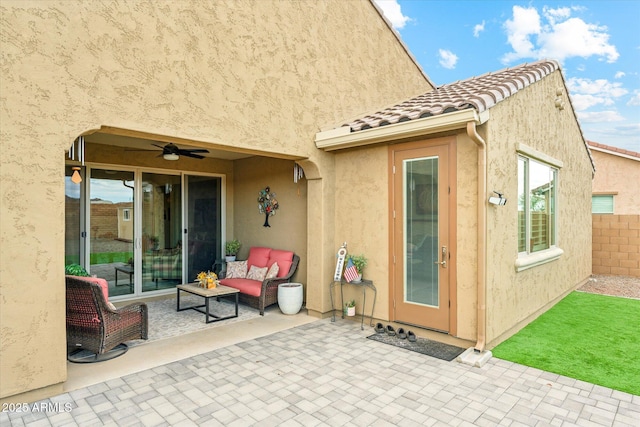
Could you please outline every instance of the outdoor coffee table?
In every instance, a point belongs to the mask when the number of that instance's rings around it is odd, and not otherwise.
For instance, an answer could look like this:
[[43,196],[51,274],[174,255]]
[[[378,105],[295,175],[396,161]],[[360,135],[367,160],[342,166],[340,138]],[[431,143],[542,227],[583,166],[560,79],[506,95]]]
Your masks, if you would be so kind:
[[[177,312],[192,309],[206,315],[205,319],[206,323],[210,323],[228,319],[238,317],[238,311],[239,293],[238,289],[220,285],[215,288],[207,289],[200,287],[196,284],[181,284],[176,286],[177,294]],[[232,297],[235,296],[235,315],[233,315],[222,317],[210,312],[210,299],[215,297],[215,299]],[[205,304],[197,306],[180,307],[180,292],[182,291],[203,297],[205,300]]]

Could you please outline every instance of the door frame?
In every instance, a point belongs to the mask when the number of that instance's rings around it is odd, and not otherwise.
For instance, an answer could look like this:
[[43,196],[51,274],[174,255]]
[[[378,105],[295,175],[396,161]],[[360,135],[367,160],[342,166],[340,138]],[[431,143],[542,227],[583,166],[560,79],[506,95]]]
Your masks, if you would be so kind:
[[[390,321],[396,320],[394,303],[396,261],[395,256],[396,250],[395,246],[394,209],[395,192],[394,185],[394,151],[407,150],[447,145],[448,164],[447,164],[449,184],[448,210],[449,216],[448,220],[449,250],[450,257],[448,261],[449,275],[449,296],[450,302],[449,329],[447,333],[453,336],[457,336],[457,210],[457,138],[453,136],[446,136],[390,145],[388,149],[388,158],[389,226],[389,247],[388,251],[389,257],[388,263],[390,267],[388,271],[388,312]],[[414,325],[427,329],[425,326]]]

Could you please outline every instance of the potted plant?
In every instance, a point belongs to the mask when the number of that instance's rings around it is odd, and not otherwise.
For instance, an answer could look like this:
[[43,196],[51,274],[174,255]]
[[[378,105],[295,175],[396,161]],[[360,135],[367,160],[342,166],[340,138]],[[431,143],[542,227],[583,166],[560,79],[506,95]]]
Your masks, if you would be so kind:
[[355,316],[355,304],[356,306],[355,300],[351,300],[345,303],[345,314],[348,316]]
[[360,254],[362,255],[348,255],[348,259],[350,259],[356,268],[357,272],[358,272],[359,278],[353,281],[353,283],[358,283],[362,280],[363,271],[367,264],[367,259],[364,255]]
[[237,239],[232,239],[234,240],[227,241],[225,244],[225,256],[226,254],[225,260],[228,262],[235,261],[237,254],[240,250],[241,244]]

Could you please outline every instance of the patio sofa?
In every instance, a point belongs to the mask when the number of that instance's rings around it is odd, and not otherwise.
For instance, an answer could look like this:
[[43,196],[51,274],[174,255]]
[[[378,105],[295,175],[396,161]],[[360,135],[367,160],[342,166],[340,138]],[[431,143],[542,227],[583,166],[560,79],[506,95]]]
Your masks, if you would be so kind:
[[223,285],[238,289],[240,301],[260,310],[260,315],[264,315],[265,308],[277,302],[278,284],[289,282],[296,270],[299,263],[299,257],[291,251],[281,250],[263,247],[251,247],[247,261],[228,262],[224,277],[219,281]]

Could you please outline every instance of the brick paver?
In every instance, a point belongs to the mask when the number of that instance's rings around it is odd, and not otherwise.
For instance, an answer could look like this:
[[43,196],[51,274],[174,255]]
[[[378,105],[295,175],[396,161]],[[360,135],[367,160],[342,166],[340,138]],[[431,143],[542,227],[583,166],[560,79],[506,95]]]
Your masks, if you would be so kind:
[[0,425],[5,426],[230,426],[472,426],[638,426],[640,418],[640,397],[493,358],[482,368],[444,361],[367,339],[372,330],[361,331],[358,323],[338,319],[335,324],[325,319],[113,380],[37,402],[26,412],[0,412]]

